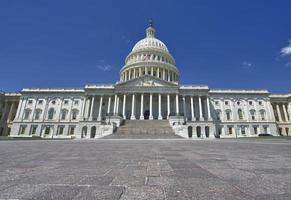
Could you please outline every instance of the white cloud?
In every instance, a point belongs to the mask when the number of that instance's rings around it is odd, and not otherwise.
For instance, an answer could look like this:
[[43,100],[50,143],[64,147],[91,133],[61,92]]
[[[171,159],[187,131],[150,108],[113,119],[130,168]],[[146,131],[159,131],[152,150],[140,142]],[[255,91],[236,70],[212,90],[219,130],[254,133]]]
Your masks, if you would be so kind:
[[104,71],[110,71],[112,68],[113,67],[109,64],[104,62],[106,61],[103,60],[99,60],[97,66],[98,69]]
[[250,70],[253,68],[253,64],[247,61],[243,61],[241,64],[243,69]]
[[289,40],[289,45],[281,49],[281,56],[286,56],[291,55],[291,40]]

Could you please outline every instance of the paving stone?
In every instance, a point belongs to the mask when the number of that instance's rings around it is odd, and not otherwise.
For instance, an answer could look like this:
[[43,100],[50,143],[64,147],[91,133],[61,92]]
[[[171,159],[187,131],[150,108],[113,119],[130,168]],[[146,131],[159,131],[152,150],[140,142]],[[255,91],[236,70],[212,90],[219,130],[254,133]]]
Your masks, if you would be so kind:
[[128,187],[123,195],[122,194],[121,200],[160,200],[164,200],[165,198],[163,189],[159,187],[155,187],[143,186],[141,187]]

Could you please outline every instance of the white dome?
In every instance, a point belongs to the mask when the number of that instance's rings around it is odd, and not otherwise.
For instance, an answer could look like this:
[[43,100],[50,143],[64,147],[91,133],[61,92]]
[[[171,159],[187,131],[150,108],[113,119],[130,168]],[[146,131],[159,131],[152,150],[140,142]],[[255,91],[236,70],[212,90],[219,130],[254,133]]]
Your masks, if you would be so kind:
[[147,50],[149,49],[153,49],[162,50],[168,52],[169,52],[168,49],[164,43],[158,39],[153,37],[148,37],[146,38],[145,38],[136,43],[133,48],[132,51],[135,51],[147,49]]

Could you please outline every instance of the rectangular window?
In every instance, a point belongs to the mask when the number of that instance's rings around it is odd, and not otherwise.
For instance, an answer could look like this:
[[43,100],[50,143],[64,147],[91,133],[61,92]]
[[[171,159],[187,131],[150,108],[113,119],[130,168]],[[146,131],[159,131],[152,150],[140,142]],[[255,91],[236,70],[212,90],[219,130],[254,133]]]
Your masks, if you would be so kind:
[[32,104],[33,101],[32,100],[28,100],[28,104]]
[[227,101],[225,101],[225,105],[228,105],[230,103]]
[[39,105],[43,104],[43,100],[39,100],[38,103]]
[[19,131],[20,136],[21,135],[25,134],[26,129],[27,125],[21,125]]
[[233,133],[232,129],[234,128],[230,127],[228,129],[228,134],[231,135],[232,135],[232,131]]
[[45,135],[49,135],[50,133],[50,127],[45,127]]
[[258,127],[255,126],[254,129],[254,134],[257,135],[258,133]]
[[74,102],[74,105],[78,105],[79,103],[78,99],[77,101],[76,99]]
[[31,135],[35,135],[36,134],[37,126],[38,125],[35,125],[31,126],[30,136]]
[[58,133],[58,135],[62,135],[64,131],[64,126],[59,126],[58,129],[57,135]]
[[69,127],[69,131],[68,135],[70,135],[70,136],[74,135],[75,127],[76,126],[71,126]]

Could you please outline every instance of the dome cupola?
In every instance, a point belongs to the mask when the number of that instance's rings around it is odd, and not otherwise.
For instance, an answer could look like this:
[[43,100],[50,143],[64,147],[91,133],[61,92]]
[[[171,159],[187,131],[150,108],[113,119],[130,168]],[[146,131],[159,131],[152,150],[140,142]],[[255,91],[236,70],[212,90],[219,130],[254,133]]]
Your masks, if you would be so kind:
[[146,37],[135,44],[132,50],[125,60],[125,64],[120,72],[120,80],[121,82],[130,80],[146,75],[154,76],[163,80],[179,84],[178,83],[179,79],[179,72],[175,65],[175,61],[171,54],[170,54],[168,49],[166,45],[161,41],[155,37],[156,30],[153,26],[152,20],[150,20],[148,28],[146,30]]

